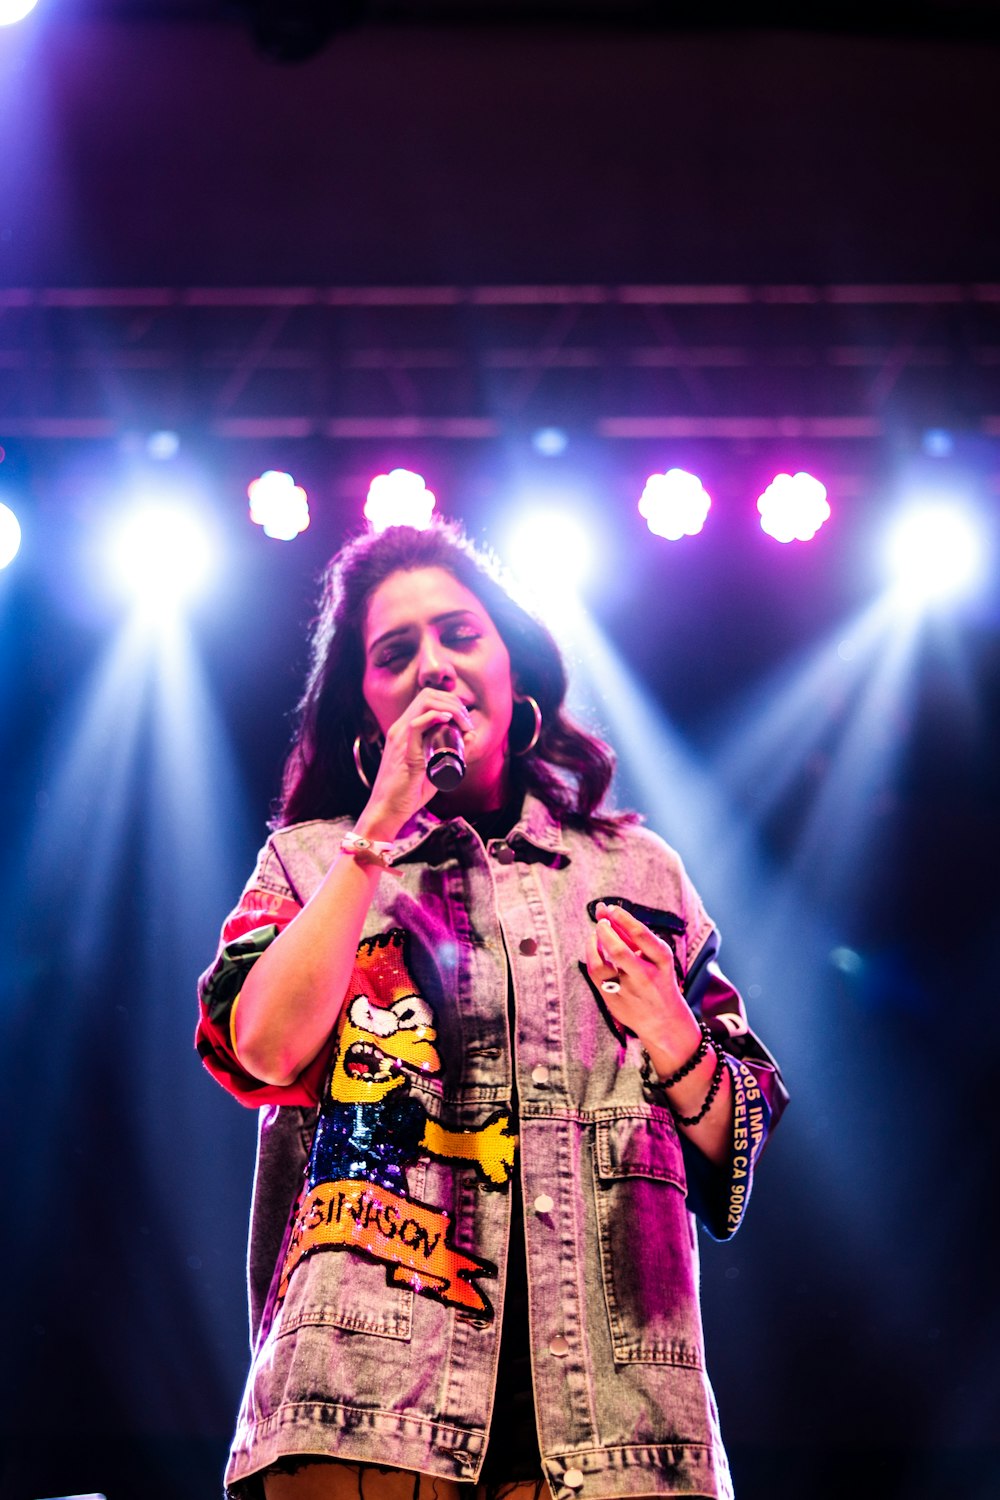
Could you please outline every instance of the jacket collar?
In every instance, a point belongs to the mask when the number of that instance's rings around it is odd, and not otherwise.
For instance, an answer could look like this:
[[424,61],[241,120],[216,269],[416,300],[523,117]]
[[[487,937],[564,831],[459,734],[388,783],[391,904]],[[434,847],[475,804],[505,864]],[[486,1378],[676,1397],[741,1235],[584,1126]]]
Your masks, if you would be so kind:
[[[528,792],[525,796],[521,817],[510,832],[509,841],[514,846],[523,841],[546,854],[566,859],[567,855],[562,826],[539,799]],[[394,863],[407,856],[443,828],[453,824],[469,827],[463,818],[443,820],[426,808],[421,808],[405,825],[395,841],[395,849],[390,862]]]

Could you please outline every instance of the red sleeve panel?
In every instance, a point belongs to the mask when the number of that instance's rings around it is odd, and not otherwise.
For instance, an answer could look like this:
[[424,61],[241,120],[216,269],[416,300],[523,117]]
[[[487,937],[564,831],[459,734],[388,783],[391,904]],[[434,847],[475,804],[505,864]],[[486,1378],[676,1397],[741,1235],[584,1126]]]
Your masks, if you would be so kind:
[[199,980],[200,1016],[195,1038],[197,1051],[210,1074],[242,1103],[250,1107],[272,1103],[306,1105],[316,1104],[327,1060],[323,1051],[292,1085],[274,1086],[253,1077],[242,1065],[233,1045],[231,1021],[234,1007],[250,970],[261,954],[301,909],[299,903],[290,897],[251,885],[223,926],[218,954],[212,966]]

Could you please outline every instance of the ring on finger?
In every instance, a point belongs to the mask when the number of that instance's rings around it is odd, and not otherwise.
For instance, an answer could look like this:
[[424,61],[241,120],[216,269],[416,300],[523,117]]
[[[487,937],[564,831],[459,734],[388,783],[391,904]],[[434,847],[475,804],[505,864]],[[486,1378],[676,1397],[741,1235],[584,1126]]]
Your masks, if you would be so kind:
[[621,989],[620,977],[617,973],[614,977],[605,980],[601,982],[600,987],[602,991],[607,994],[615,994],[619,993]]

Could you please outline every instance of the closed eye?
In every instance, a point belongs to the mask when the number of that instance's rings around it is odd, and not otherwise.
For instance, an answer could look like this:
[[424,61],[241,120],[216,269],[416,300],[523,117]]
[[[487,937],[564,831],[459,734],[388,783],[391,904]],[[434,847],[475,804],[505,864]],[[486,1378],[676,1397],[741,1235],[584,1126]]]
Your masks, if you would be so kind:
[[471,625],[460,625],[462,626],[451,627],[441,633],[441,639],[444,644],[461,648],[474,646],[481,638],[481,632]]
[[[375,666],[392,671],[401,671],[412,656],[415,648],[413,641],[404,637],[390,642],[377,652],[375,659]],[[446,627],[440,631],[439,640],[443,646],[458,651],[466,651],[471,649],[481,640],[482,632],[476,626],[469,624],[454,624]]]
[[387,646],[377,653],[375,660],[375,666],[392,670],[400,670],[413,654],[412,642],[399,641]]

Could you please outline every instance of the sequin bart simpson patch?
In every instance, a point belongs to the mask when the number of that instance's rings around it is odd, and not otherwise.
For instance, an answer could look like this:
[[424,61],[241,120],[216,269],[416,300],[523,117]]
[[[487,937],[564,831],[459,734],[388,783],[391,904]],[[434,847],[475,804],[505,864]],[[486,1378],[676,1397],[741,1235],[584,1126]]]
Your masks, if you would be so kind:
[[477,1279],[497,1275],[493,1263],[457,1248],[451,1240],[452,1217],[442,1209],[415,1200],[409,1195],[406,1170],[425,1153],[452,1164],[472,1166],[484,1184],[503,1191],[510,1181],[517,1141],[507,1113],[499,1110],[474,1130],[450,1131],[432,1118],[411,1091],[412,1076],[440,1074],[435,1013],[418,989],[406,963],[406,933],[395,929],[360,943],[348,995],[338,1023],[330,1075],[323,1093],[306,1182],[298,1203],[278,1289],[278,1301],[285,1297],[292,1274],[307,1256],[323,1250],[345,1250],[384,1265],[389,1285],[402,1285],[480,1317],[493,1317],[492,1307]]

